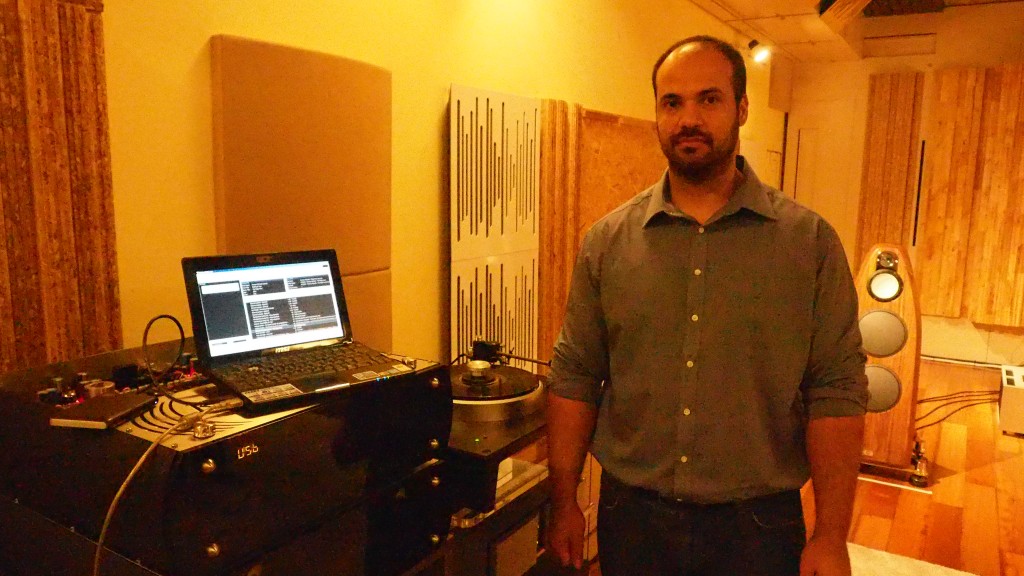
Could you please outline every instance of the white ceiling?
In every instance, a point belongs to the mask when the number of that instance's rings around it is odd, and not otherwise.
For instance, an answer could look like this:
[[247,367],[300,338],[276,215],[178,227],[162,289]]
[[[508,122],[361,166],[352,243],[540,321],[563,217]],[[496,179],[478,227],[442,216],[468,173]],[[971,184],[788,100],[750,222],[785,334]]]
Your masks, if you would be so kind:
[[843,37],[832,30],[820,17],[817,8],[818,2],[814,0],[690,0],[695,4],[724,22],[744,36],[770,45],[797,61],[832,61],[858,58],[858,54]]
[[[938,14],[919,14],[915,16],[896,16],[896,22],[908,21],[908,29],[904,31],[890,29],[883,35],[865,34],[863,30],[877,28],[872,23],[893,18],[860,18],[860,25],[850,25],[837,32],[818,13],[818,0],[689,0],[724,22],[744,36],[772,46],[774,50],[799,62],[855,60],[865,56],[925,54],[934,52],[934,33],[929,40],[929,24]],[[914,8],[923,4],[912,0],[888,0],[884,4],[889,8],[909,14],[921,11]],[[945,0],[946,7],[1020,0]],[[836,4],[856,5],[858,0],[837,0]],[[870,0],[865,0],[859,4],[870,4]]]

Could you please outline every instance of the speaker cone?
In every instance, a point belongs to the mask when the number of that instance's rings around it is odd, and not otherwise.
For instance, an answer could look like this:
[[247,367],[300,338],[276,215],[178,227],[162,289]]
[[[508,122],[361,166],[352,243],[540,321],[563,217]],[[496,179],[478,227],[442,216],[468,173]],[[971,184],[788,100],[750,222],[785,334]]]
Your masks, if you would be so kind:
[[898,377],[893,371],[886,367],[869,363],[865,369],[868,381],[869,398],[866,411],[874,413],[884,412],[893,408],[898,403],[901,396],[901,385]]
[[901,350],[908,340],[908,329],[902,319],[894,313],[884,310],[874,310],[868,312],[861,317],[859,324],[863,342],[863,348],[866,353],[876,357],[886,357],[894,355]]

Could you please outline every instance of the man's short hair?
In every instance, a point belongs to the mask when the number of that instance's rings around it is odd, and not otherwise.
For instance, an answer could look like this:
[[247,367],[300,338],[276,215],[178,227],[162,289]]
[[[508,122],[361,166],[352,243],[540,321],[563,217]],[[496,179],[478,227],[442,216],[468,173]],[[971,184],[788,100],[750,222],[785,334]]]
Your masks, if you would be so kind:
[[652,71],[652,86],[657,97],[657,91],[656,78],[659,68],[672,52],[685,45],[696,43],[704,44],[720,52],[730,63],[732,67],[732,84],[737,104],[746,93],[746,67],[742,55],[730,44],[718,38],[706,35],[697,35],[680,40],[668,48],[657,60]]

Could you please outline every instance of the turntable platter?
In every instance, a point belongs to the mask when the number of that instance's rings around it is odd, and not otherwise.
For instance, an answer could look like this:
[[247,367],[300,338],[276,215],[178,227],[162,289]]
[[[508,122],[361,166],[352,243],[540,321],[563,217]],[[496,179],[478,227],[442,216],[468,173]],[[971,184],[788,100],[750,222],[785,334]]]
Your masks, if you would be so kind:
[[452,391],[453,397],[457,400],[505,400],[524,396],[529,394],[538,388],[539,381],[536,375],[521,369],[505,365],[490,366],[483,370],[471,369],[470,364],[453,365],[451,371]]
[[472,361],[466,364],[451,366],[451,379],[454,409],[453,420],[460,422],[506,422],[519,421],[532,415],[543,409],[545,402],[544,389],[538,376],[521,369],[504,365],[492,365],[486,362]]

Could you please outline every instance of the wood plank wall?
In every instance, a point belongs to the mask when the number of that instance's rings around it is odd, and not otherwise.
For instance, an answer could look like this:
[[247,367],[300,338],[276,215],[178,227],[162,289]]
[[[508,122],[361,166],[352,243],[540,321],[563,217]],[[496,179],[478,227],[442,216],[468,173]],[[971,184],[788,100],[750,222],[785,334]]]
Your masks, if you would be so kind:
[[969,319],[978,324],[1012,327],[1024,327],[1024,202],[1020,199],[1024,177],[1024,64],[1016,63],[988,69],[977,68],[938,70],[931,102],[924,177],[918,218],[916,267],[918,271],[922,314]]
[[976,180],[979,184],[973,205],[970,241],[968,251],[968,272],[965,279],[964,315],[976,323],[1006,326],[1024,326],[1024,185],[1024,64],[1019,63],[988,70],[986,76],[981,127],[981,151]]
[[873,74],[870,79],[868,120],[863,167],[858,230],[855,257],[863,257],[875,243],[884,243],[907,247],[912,244],[914,209],[916,205],[919,158],[919,131],[924,82],[924,73]]
[[967,251],[973,206],[975,177],[980,147],[982,103],[985,73],[983,69],[950,69],[935,72],[935,90],[929,116],[933,123],[925,154],[925,171],[919,210],[917,238],[917,262],[919,294],[922,314],[960,318],[963,301],[963,288],[967,265]]
[[0,45],[0,111],[3,121],[0,136],[0,224],[5,242],[0,242],[0,372],[120,348],[121,332],[106,105],[101,2],[86,0],[20,0],[0,3],[0,25],[4,41]]

